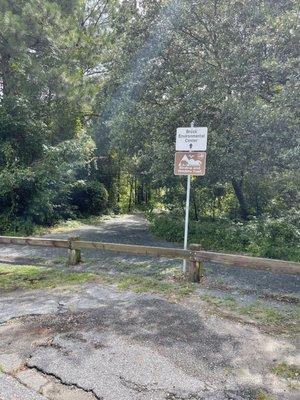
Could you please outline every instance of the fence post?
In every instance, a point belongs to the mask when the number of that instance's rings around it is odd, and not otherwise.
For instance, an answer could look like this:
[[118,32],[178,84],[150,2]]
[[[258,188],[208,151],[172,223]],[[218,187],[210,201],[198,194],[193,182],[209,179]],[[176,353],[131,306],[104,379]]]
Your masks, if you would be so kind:
[[76,265],[80,263],[81,261],[81,250],[79,249],[73,249],[72,242],[80,240],[80,238],[78,237],[71,237],[69,238],[68,239],[69,244],[68,255],[68,265]]
[[[204,267],[203,262],[195,260],[192,255],[188,263],[187,274],[187,279],[191,282],[195,282],[197,283],[201,281],[204,276]],[[202,250],[202,249],[201,245],[197,244],[191,244],[188,248],[192,251],[198,251]]]

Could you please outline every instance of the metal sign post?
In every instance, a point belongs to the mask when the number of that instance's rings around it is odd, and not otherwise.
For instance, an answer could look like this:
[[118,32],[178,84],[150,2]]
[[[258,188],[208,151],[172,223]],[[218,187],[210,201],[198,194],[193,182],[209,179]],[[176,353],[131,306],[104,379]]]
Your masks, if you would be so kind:
[[[176,139],[176,150],[174,168],[174,175],[187,175],[187,185],[186,202],[185,213],[184,236],[184,250],[187,250],[188,240],[189,214],[191,181],[191,175],[201,176],[205,175],[206,159],[206,153],[205,153],[207,145],[207,127],[194,127],[194,122],[192,122],[190,127],[186,128],[177,128]],[[183,262],[183,272],[187,273],[187,263],[185,259]]]
[[[184,238],[184,250],[187,250],[188,238],[188,232],[189,216],[189,212],[190,196],[191,176],[192,175],[188,175],[187,178],[187,187],[186,202],[185,219]],[[185,258],[183,261],[183,272],[186,273],[187,269],[187,262]]]

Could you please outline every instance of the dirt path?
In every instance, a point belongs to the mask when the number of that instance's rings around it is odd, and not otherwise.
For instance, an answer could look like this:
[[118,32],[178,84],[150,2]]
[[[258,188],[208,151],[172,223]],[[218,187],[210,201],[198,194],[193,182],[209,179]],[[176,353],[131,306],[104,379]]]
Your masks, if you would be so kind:
[[[184,301],[171,301],[159,296],[121,291],[112,286],[90,283],[66,289],[39,290],[2,293],[0,303],[0,400],[20,399],[83,400],[245,400],[292,400],[298,398],[293,383],[275,375],[272,368],[279,363],[284,362],[290,365],[297,363],[296,340],[292,337],[264,333],[255,326],[230,318],[212,310],[205,301],[200,300],[200,294],[224,296],[229,293],[246,302],[254,298],[288,293],[294,296],[297,288],[296,277],[277,275],[251,270],[225,267],[209,263],[207,281]],[[171,245],[153,238],[148,231],[146,222],[140,214],[107,220],[100,226],[87,226],[71,234],[79,235],[86,240],[93,240],[156,245]],[[162,271],[170,267],[170,261],[118,255],[114,253],[85,252],[86,262],[73,270],[104,271],[115,274],[119,265],[135,265],[134,273],[141,276],[154,274],[158,268]],[[12,261],[18,261],[28,257],[32,259],[55,258],[65,256],[64,250],[9,246],[0,248],[0,258]],[[56,237],[65,237],[69,234],[50,235]],[[62,268],[59,262],[54,267]]]

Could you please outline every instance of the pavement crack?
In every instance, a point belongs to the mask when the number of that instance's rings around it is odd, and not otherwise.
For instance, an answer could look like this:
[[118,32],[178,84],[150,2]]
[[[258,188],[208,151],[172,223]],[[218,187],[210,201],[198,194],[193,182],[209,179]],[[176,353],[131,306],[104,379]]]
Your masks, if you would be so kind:
[[42,368],[34,365],[30,365],[26,362],[26,367],[30,369],[32,369],[43,374],[44,375],[55,378],[58,382],[68,387],[74,387],[87,393],[88,393],[92,394],[95,398],[95,400],[104,400],[103,396],[98,396],[94,389],[87,389],[84,387],[80,385],[75,382],[67,382],[63,380],[60,376],[52,372],[48,372],[46,371]]
[[66,348],[59,344],[54,342],[52,339],[50,342],[44,343],[39,344],[38,347],[50,348],[48,347],[50,347],[55,349],[62,353],[62,354],[66,356],[70,355],[70,351],[66,349]]
[[126,379],[122,376],[119,376],[121,383],[124,387],[128,388],[140,393],[142,392],[146,392],[151,391],[146,385],[140,384],[130,380]]
[[40,313],[26,313],[28,314],[14,316],[10,318],[3,320],[0,321],[0,326],[4,326],[6,324],[11,323],[18,322],[18,320],[23,321],[27,319],[25,318],[38,317],[44,315]]

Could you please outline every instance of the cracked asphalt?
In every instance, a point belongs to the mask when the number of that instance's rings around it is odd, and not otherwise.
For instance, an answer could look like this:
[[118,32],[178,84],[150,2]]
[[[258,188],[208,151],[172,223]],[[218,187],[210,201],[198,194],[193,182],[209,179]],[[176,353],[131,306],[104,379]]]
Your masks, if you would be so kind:
[[[292,400],[299,398],[297,393],[284,379],[280,379],[272,373],[271,366],[278,361],[294,364],[300,363],[296,337],[277,336],[265,333],[254,326],[231,320],[207,311],[205,302],[193,302],[192,308],[189,301],[173,302],[159,296],[120,291],[113,287],[93,282],[70,288],[58,288],[50,290],[18,291],[0,294],[0,400],[47,400],[56,400],[201,400],[257,400],[259,391],[264,391],[265,399]],[[263,294],[288,294],[296,296],[300,278],[288,275],[276,275],[260,271],[227,267],[211,263],[207,265],[207,278],[206,289],[212,286],[216,289],[218,284],[234,292],[240,290],[257,297]],[[109,219],[99,226],[87,226],[72,233],[50,235],[57,237],[80,235],[83,239],[105,241],[166,246],[173,245],[153,238],[142,215],[137,214]],[[153,270],[157,266],[180,265],[178,261],[162,260],[97,251],[87,251],[83,255],[89,262],[73,269],[114,271],[114,266],[121,262],[148,263]],[[21,246],[0,246],[0,260],[8,262],[25,262],[65,256],[65,250],[36,248]]]

